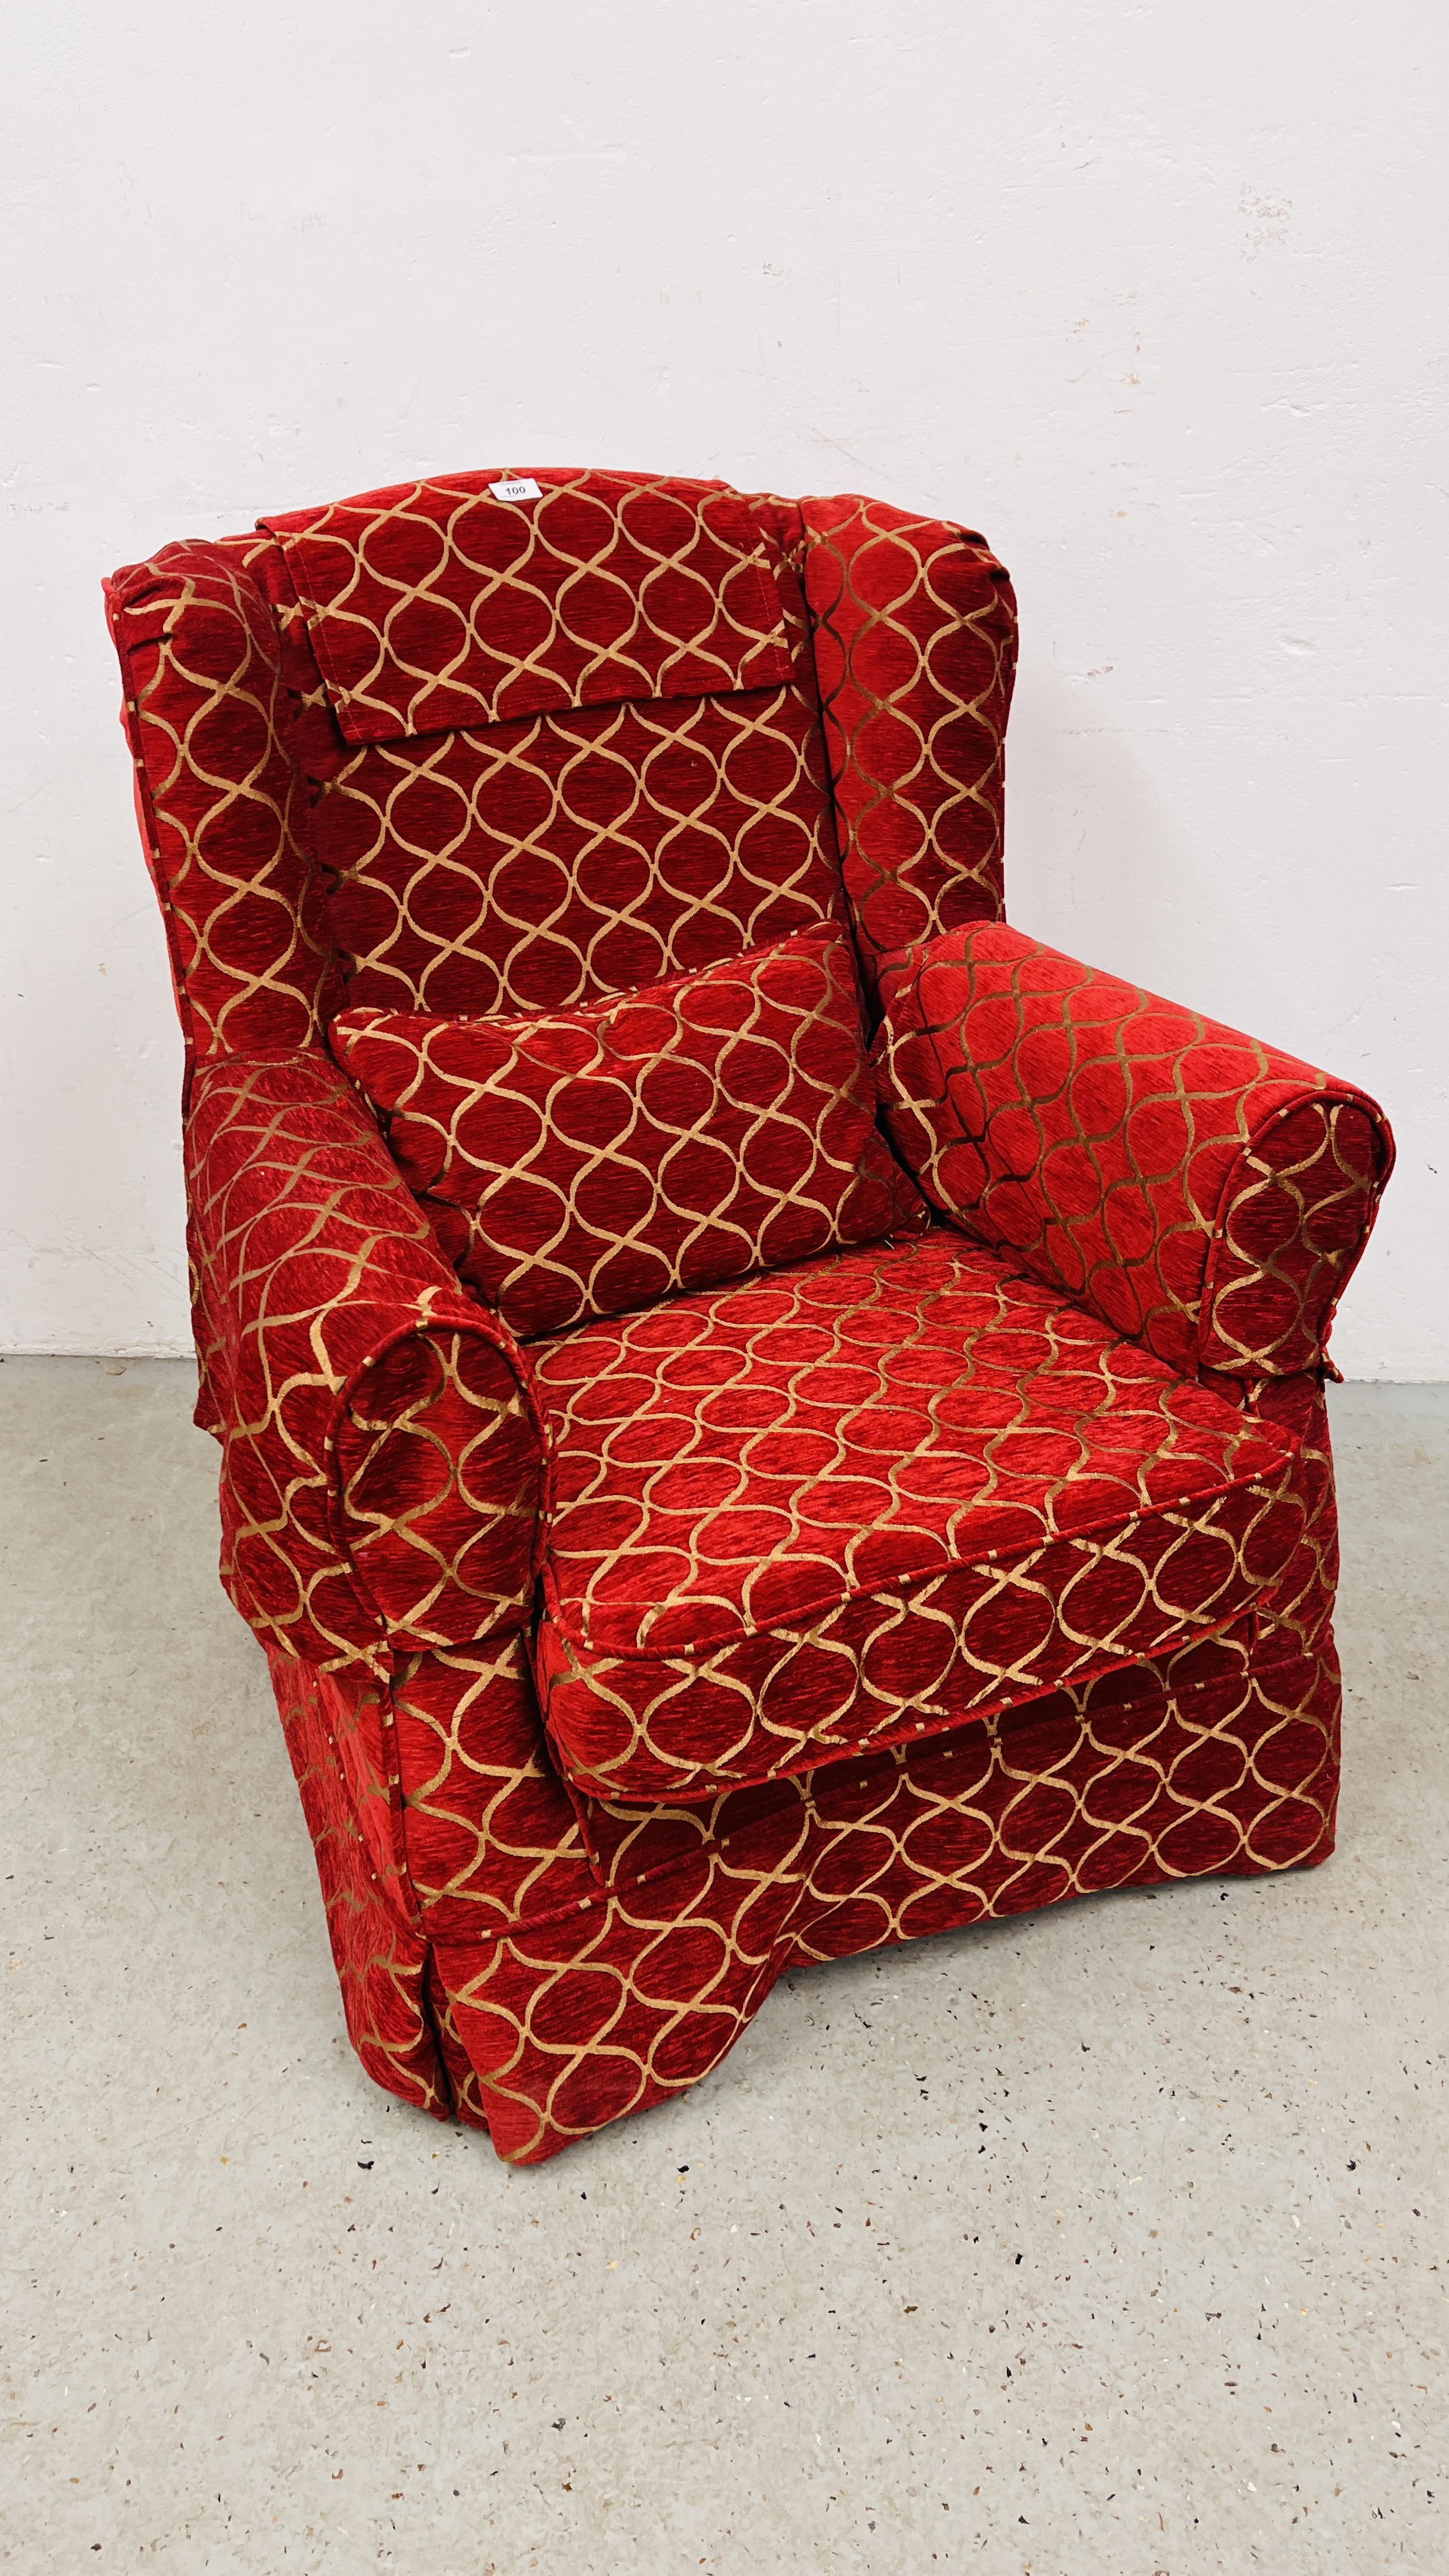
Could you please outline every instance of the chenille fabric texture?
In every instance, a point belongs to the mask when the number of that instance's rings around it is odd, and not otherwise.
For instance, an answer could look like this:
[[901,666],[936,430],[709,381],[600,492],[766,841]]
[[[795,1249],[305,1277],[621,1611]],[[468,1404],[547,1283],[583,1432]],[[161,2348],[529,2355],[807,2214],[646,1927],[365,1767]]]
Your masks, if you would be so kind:
[[724,487],[598,474],[543,473],[536,503],[506,507],[473,476],[437,478],[410,490],[263,521],[279,540],[341,731],[354,744],[612,702],[688,698],[786,682],[791,668],[780,607],[747,503]]
[[391,1152],[461,1277],[524,1338],[766,1267],[779,1269],[839,1244],[867,1241],[927,1222],[927,1206],[877,1134],[852,950],[843,931],[820,927],[760,951],[566,1014],[451,1020],[361,1010],[336,1017],[328,1034],[339,1061],[382,1117]]
[[537,1382],[554,1421],[557,1486],[536,1662],[550,1741],[567,1778],[606,1798],[690,1797],[905,1739],[1156,1652],[1246,1613],[1293,1556],[1306,1514],[1291,1443],[1011,1272],[985,1251],[940,1231],[918,1246],[877,1247],[566,1337],[539,1358]]
[[164,916],[186,1052],[184,1132],[201,1422],[220,1440],[223,1579],[265,1649],[316,1856],[350,2033],[369,2074],[418,2108],[486,2127],[501,2155],[529,2163],[708,2074],[787,1968],[1105,1888],[1321,1862],[1335,1837],[1340,1693],[1331,1621],[1338,1548],[1323,1384],[1329,1329],[1393,1160],[1382,1113],[1352,1086],[1010,930],[1002,920],[1002,758],[1016,647],[1011,585],[979,535],[854,495],[794,502],[666,477],[549,469],[517,500],[506,468],[437,477],[262,521],[252,536],[170,545],[107,584],[143,840]]
[[1179,1369],[1227,1371],[1240,1380],[1297,1374],[1322,1363],[1334,1308],[1364,1244],[1388,1170],[1388,1142],[1377,1106],[1352,1085],[1328,1080],[1297,1060],[998,925],[943,937],[902,962],[876,1050],[886,1121],[904,1156],[941,1209]]

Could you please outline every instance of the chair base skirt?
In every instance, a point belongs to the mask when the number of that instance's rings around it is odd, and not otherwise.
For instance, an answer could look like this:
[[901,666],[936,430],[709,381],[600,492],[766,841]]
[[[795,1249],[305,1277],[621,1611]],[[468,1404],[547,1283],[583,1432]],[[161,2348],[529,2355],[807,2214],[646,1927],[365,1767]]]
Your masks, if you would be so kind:
[[316,1854],[349,2033],[365,2070],[379,2085],[423,2110],[485,2129],[504,2160],[534,2164],[617,2119],[683,2091],[720,2063],[782,1972],[1100,1891],[1211,1876],[1255,1876],[1323,1862],[1334,1848],[1341,1698],[1337,1658],[1327,1630],[1310,1653],[1291,1652],[1283,1632],[1250,1657],[1141,1666],[888,1753],[802,1775],[774,1811],[623,1888],[599,1877],[596,1892],[473,1941],[434,1937],[408,1880],[404,1834],[393,1866],[360,1821],[355,1787],[330,1728],[327,1695],[309,1666],[272,1657],[274,1687]]

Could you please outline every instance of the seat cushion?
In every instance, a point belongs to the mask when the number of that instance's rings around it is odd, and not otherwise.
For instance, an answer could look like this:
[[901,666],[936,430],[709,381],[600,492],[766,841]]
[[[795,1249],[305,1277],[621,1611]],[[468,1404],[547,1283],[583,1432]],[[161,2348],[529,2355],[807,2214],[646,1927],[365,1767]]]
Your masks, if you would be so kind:
[[362,1010],[342,1014],[330,1027],[337,1058],[383,1114],[392,1152],[463,1278],[524,1337],[629,1307],[928,1221],[925,1203],[876,1130],[851,943],[838,926],[820,925],[764,950],[574,1011],[514,1019],[445,1019]]
[[557,1446],[557,1480],[535,1667],[550,1740],[563,1773],[585,1793],[636,1801],[697,1797],[917,1736],[1162,1653],[1246,1619],[1288,1563],[1304,1519],[1296,1442],[1167,1367],[984,1248],[942,1228],[916,1241],[859,1248],[613,1322],[593,1321],[537,1349],[538,1382]]

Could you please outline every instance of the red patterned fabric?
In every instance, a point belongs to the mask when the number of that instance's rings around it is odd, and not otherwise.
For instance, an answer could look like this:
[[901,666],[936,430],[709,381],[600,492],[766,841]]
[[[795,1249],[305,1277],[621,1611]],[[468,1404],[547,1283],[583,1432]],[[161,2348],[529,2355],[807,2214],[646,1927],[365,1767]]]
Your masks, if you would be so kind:
[[[1245,1876],[1319,1862],[1331,1852],[1337,1780],[1337,1669],[1331,1651],[1269,1655],[1223,1640],[1038,1701],[1001,1719],[689,1809],[585,1811],[594,1865],[583,1871],[580,1835],[548,1807],[548,1762],[527,1758],[494,1707],[475,1725],[499,1672],[494,1657],[425,1658],[388,1693],[364,1677],[329,1680],[275,1656],[272,1670],[317,1847],[350,2028],[368,2072],[409,2099],[484,2127],[511,2161],[538,2162],[613,2118],[679,2091],[720,2059],[784,1969],[1115,1886],[1159,1884],[1209,1871]],[[426,1888],[433,1813],[444,1798],[467,1810],[466,1780],[481,1756],[491,1872],[515,1854],[511,1909],[501,1879],[470,1920],[454,1894]],[[421,1683],[426,1713],[408,1757],[405,1713]]]
[[939,1207],[1180,1369],[1206,1368],[1245,1377],[1292,1375],[1322,1362],[1335,1303],[1363,1248],[1394,1153],[1384,1116],[1363,1092],[1222,1025],[1064,956],[999,923],[956,931],[934,942],[901,972],[875,1052],[886,1121],[901,1153]]
[[1001,913],[1005,734],[1016,661],[1016,607],[1009,579],[978,535],[854,495],[804,501],[804,580],[834,790],[844,879],[865,972],[889,988],[882,969],[892,952],[969,921]]
[[793,689],[745,698],[657,702],[359,751],[325,783],[313,820],[350,1005],[477,1015],[572,1008],[772,941],[839,912],[818,726]]
[[1339,1569],[1338,1533],[1328,1417],[1322,1378],[1317,1372],[1288,1378],[1267,1378],[1245,1385],[1241,1380],[1204,1374],[1203,1380],[1258,1420],[1271,1424],[1298,1443],[1298,1480],[1305,1507],[1305,1521],[1298,1547],[1274,1589],[1271,1605],[1257,1614],[1258,1650],[1269,1659],[1286,1650],[1318,1652],[1331,1637],[1331,1616]]
[[537,497],[500,497],[498,475],[466,472],[388,488],[261,523],[278,538],[343,735],[353,745],[628,699],[660,699],[775,686],[791,677],[788,650],[760,530],[740,496],[721,485],[555,468],[526,478],[542,487]]
[[[556,1773],[543,1737],[525,1638],[517,1634],[407,1658],[380,1694],[390,1704],[401,1800],[401,1846],[419,1912],[436,1938],[477,1942],[529,1920],[574,1911],[598,1892],[582,1808]],[[339,1683],[353,1694],[380,1686],[356,1674]]]
[[312,864],[309,802],[293,754],[277,633],[265,599],[249,576],[219,546],[185,542],[164,547],[151,562],[122,568],[106,586],[108,617],[124,675],[124,724],[136,766],[137,811],[151,871],[166,922],[177,1005],[189,1054],[203,1058],[261,1047],[318,1045],[329,1001],[336,1007],[336,971]]
[[876,1134],[852,950],[842,932],[821,927],[777,946],[566,1015],[456,1020],[356,1011],[334,1019],[329,1036],[341,1064],[382,1114],[391,1151],[461,1276],[525,1338],[667,1296],[926,1222],[926,1206]]
[[[856,496],[801,503],[654,478],[546,473],[523,511],[456,476],[273,522],[251,537],[169,547],[108,585],[147,857],[164,907],[187,1055],[186,1158],[202,1420],[221,1440],[225,1580],[264,1644],[316,1852],[350,2032],[368,2073],[413,2104],[487,2127],[500,2153],[527,2162],[696,2080],[723,2055],[782,1969],[1111,1886],[1316,1863],[1333,1847],[1340,1703],[1331,1621],[1338,1543],[1321,1365],[1330,1315],[1369,1227],[1393,1149],[1363,1094],[1000,928],[1001,755],[1015,644],[1010,585],[977,537]],[[832,1250],[523,1346],[461,1283],[322,1031],[345,1010],[508,1019],[509,1066],[569,1029],[626,1026],[642,989],[733,961],[711,991],[745,991],[850,931],[873,1007],[891,1009],[875,1057],[895,1146],[951,1223],[906,1241]],[[671,984],[693,1076],[701,1032]]]
[[708,1844],[663,1874],[480,1946],[437,1944],[435,2007],[462,2117],[486,2124],[500,2154],[520,2164],[541,2161],[607,2122],[682,2091],[719,2063],[783,1971],[1110,1887],[1159,1884],[1206,1873],[1249,1875],[1320,1862],[1331,1852],[1337,1780],[1337,1670],[1330,1659],[1247,1667],[1243,1659],[1207,1679],[1160,1664],[1029,1705],[995,1728],[979,1726],[784,1784],[791,1795],[749,1832]]
[[627,703],[349,749],[334,720],[278,550],[268,542],[256,568],[274,597],[299,750],[316,794],[313,825],[329,924],[352,1005],[480,1014],[569,1008],[767,943],[844,911],[804,602],[797,576],[780,554],[772,564],[780,619],[792,656],[788,683],[739,695]]
[[197,1257],[197,1336],[209,1410],[222,1428],[223,1577],[236,1604],[266,1642],[330,1668],[406,1646],[474,1639],[526,1615],[532,1589],[545,1458],[528,1362],[505,1327],[465,1297],[345,1078],[323,1055],[225,1059],[199,1072],[188,1127],[188,1182]]
[[871,1248],[573,1333],[536,1353],[539,1393],[553,1420],[558,1475],[536,1661],[549,1737],[562,1768],[582,1790],[635,1800],[688,1796],[813,1765],[830,1755],[921,1734],[1154,1653],[1241,1617],[1289,1565],[1306,1516],[1290,1441],[1158,1364],[986,1253],[940,1232],[915,1246]]
[[[268,1657],[273,1687],[315,1854],[349,2035],[367,2075],[386,2090],[442,2119],[451,2109],[451,2086],[440,2059],[426,2008],[429,1944],[408,1916],[413,1908],[405,1877],[393,1862],[379,1865],[373,1841],[363,1829],[342,1748],[348,1737],[348,1710],[331,1697],[326,1679],[309,1666],[274,1651]],[[386,1785],[373,1779],[369,1805],[386,1804]]]

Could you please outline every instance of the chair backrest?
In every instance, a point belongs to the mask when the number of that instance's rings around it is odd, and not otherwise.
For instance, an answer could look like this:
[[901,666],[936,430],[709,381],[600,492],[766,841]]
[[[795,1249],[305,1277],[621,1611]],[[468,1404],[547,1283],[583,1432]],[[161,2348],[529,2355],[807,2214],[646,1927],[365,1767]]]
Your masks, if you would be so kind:
[[314,1042],[341,1003],[450,1014],[559,1010],[760,946],[833,915],[851,924],[869,993],[892,951],[969,919],[1001,914],[1002,744],[1014,665],[1015,611],[1007,578],[976,535],[854,496],[789,503],[712,483],[618,473],[545,469],[441,476],[260,522],[256,537],[172,546],[108,584],[145,838],[170,928],[182,1024],[197,1056]]

